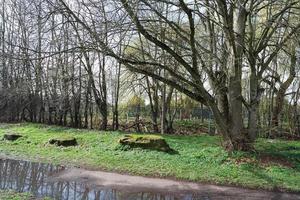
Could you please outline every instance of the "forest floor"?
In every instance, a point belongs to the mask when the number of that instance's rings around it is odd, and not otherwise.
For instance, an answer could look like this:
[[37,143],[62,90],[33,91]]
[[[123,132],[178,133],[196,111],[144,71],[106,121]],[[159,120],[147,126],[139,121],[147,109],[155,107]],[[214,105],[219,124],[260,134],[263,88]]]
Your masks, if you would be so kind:
[[[237,152],[229,154],[220,147],[220,138],[217,136],[201,135],[197,136],[184,136],[162,135],[171,147],[180,153],[178,154],[171,154],[155,151],[137,149],[125,151],[119,148],[118,140],[125,134],[121,132],[101,132],[93,130],[85,130],[39,124],[25,123],[19,124],[0,124],[0,139],[6,132],[15,132],[23,135],[23,137],[13,142],[6,141],[4,140],[0,141],[0,152],[7,156],[35,161],[74,166],[95,170],[103,170],[142,176],[159,177],[223,185],[231,185],[250,188],[284,191],[300,192],[300,141],[290,141],[271,139],[258,139],[255,146],[257,150],[253,153]],[[74,147],[61,148],[48,144],[49,139],[60,137],[67,137],[72,136],[76,138],[79,144]]]

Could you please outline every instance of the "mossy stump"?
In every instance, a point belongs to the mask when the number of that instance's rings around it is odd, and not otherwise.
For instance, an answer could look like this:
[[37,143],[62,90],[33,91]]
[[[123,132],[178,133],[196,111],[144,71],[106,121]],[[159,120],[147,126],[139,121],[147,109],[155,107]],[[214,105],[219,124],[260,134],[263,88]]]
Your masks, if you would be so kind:
[[78,145],[76,138],[72,137],[63,137],[61,138],[54,138],[49,140],[49,144],[52,144],[53,145],[65,147],[74,146]]
[[169,153],[173,153],[177,152],[173,150],[162,137],[154,135],[139,135],[130,134],[126,135],[120,139],[119,138],[119,143],[122,145],[127,146],[131,148],[138,148],[154,150],[161,151]]
[[4,133],[3,139],[6,140],[10,141],[14,141],[22,137],[23,137],[23,136],[17,133],[6,133],[5,135]]

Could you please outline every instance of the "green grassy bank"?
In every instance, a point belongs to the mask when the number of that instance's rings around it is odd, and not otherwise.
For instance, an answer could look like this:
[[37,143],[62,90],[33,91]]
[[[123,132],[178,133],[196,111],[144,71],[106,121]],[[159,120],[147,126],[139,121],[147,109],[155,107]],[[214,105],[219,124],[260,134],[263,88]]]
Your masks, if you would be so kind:
[[[28,193],[17,193],[13,191],[1,191],[0,189],[0,200],[34,200],[38,199],[34,197],[30,194]],[[50,198],[39,198],[39,200],[50,200]]]
[[[156,151],[144,150],[139,149],[124,151],[118,148],[118,139],[125,134],[117,132],[104,132],[72,129],[68,128],[38,124],[22,123],[24,124],[0,124],[0,138],[7,132],[17,132],[24,136],[16,141],[10,142],[4,140],[0,141],[0,153],[15,157],[58,164],[66,164],[79,166],[91,169],[101,169],[137,175],[164,177],[168,177],[185,180],[230,185],[236,185],[244,187],[269,189],[273,190],[277,189],[291,191],[300,191],[300,141],[292,141],[259,139],[256,144],[256,152],[251,154],[249,153],[235,152],[230,155],[219,146],[220,138],[216,136],[200,135],[202,136],[180,136],[162,135],[172,148],[180,153],[174,155]],[[79,146],[63,148],[47,144],[49,139],[59,137],[66,137],[73,136],[77,139]]]
[[0,200],[31,200],[33,199],[31,195],[27,193],[17,193],[10,191],[0,191]]

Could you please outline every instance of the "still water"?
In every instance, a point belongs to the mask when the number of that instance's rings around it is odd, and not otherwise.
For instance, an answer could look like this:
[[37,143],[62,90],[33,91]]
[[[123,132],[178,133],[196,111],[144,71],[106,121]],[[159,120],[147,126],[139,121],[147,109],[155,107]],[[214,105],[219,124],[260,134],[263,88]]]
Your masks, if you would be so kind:
[[59,182],[48,181],[47,178],[65,169],[63,166],[56,166],[49,164],[32,162],[6,159],[0,159],[0,190],[13,190],[19,192],[29,192],[38,197],[49,197],[60,200],[119,200],[123,199],[134,200],[171,200],[175,199],[194,200],[208,200],[208,197],[191,194],[178,194],[174,195],[170,194],[148,193],[134,193],[114,190],[112,189],[96,189],[96,187],[87,185],[79,182],[57,181]]
[[[48,197],[59,200],[240,200],[258,200],[263,199],[278,200],[283,199],[300,200],[300,195],[294,194],[243,189],[239,188],[216,186],[201,186],[201,189],[188,191],[182,191],[175,187],[171,191],[163,192],[164,188],[157,187],[149,192],[136,191],[131,185],[125,190],[114,189],[91,184],[87,181],[83,181],[82,179],[75,179],[72,181],[65,179],[57,179],[53,178],[58,174],[65,173],[71,170],[61,166],[57,166],[50,164],[41,163],[8,159],[0,159],[0,190],[13,190],[19,192],[30,192],[37,198],[44,197]],[[108,178],[113,179],[110,175]],[[116,179],[120,182],[123,180]],[[158,186],[153,182],[154,186]],[[76,177],[76,174],[71,177]]]

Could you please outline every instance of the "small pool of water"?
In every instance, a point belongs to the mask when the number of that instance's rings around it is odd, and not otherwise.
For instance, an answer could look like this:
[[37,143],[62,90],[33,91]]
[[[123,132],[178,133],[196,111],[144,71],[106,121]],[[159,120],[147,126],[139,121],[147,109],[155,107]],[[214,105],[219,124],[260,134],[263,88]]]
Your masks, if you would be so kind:
[[171,200],[175,199],[194,200],[209,200],[208,196],[204,196],[193,194],[178,194],[174,195],[170,194],[152,193],[142,193],[144,192],[135,193],[113,190],[115,189],[100,189],[96,187],[87,185],[79,182],[59,181],[58,182],[48,181],[48,178],[57,173],[65,169],[65,167],[42,163],[5,159],[0,159],[0,190],[13,190],[19,192],[29,192],[38,197],[49,197],[60,200],[119,200],[123,199],[134,200]]
[[[58,166],[50,164],[41,163],[8,159],[0,159],[0,190],[13,190],[17,192],[29,192],[38,198],[43,197],[48,197],[59,200],[241,200],[288,200],[300,200],[300,195],[296,194],[244,189],[232,187],[226,187],[210,185],[200,185],[198,189],[191,189],[187,191],[182,191],[177,187],[180,182],[178,182],[168,190],[158,185],[156,181],[151,179],[151,187],[144,192],[140,190],[136,190],[139,185],[143,184],[138,181],[135,187],[130,184],[125,190],[115,189],[108,185],[93,185],[91,180],[83,178],[83,179],[76,178],[79,173],[71,174],[71,179],[59,178],[54,178],[71,171],[75,168],[66,169],[64,166]],[[119,184],[125,181],[120,178],[113,179]],[[105,180],[104,174],[96,179],[99,180]],[[112,181],[114,174],[105,178]],[[190,183],[185,183],[188,187]],[[89,172],[93,174],[97,172]]]

